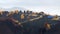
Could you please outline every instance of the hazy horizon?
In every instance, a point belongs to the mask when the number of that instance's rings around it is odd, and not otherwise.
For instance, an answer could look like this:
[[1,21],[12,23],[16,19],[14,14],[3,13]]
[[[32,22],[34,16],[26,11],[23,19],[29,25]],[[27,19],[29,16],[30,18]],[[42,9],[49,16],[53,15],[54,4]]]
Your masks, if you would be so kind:
[[60,0],[0,0],[0,8],[7,8],[5,9],[15,7],[20,7],[24,8],[28,10],[31,10],[37,12],[43,11],[50,14],[54,15],[58,14],[56,15],[60,15],[59,12],[60,14]]

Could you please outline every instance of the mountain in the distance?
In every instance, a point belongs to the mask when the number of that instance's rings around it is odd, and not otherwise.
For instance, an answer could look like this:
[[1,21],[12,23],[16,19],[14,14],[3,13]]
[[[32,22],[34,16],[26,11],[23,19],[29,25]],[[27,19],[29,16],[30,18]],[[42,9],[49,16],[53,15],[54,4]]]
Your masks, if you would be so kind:
[[20,12],[20,10],[24,11],[25,10],[26,12],[27,9],[19,7],[14,7],[12,8],[0,8],[0,10],[8,11],[15,10],[19,10]]

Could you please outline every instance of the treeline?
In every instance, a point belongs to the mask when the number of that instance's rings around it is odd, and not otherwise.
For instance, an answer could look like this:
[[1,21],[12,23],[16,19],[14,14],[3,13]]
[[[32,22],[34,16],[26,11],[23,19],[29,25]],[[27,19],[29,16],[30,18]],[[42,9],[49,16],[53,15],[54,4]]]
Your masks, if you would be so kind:
[[20,21],[20,22],[23,21],[35,18],[39,17],[44,18],[42,17],[46,16],[46,18],[54,18],[51,20],[59,20],[58,16],[57,15],[55,16],[50,15],[43,12],[44,11],[37,13],[39,12],[28,11],[30,10],[25,11],[19,10],[21,11],[16,10],[14,11],[9,11],[11,12],[7,11],[0,11],[0,17],[7,17],[5,18],[9,17],[13,18]]

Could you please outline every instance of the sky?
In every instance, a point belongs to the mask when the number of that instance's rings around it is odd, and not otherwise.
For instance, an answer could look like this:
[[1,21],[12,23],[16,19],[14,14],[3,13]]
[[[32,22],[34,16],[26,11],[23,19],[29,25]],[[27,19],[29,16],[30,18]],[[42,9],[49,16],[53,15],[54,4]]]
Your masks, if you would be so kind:
[[59,12],[60,14],[60,0],[0,0],[0,8],[7,8],[18,7],[27,8],[25,9],[31,10],[35,12],[39,12],[42,11],[48,14],[57,15],[55,14],[60,15]]

